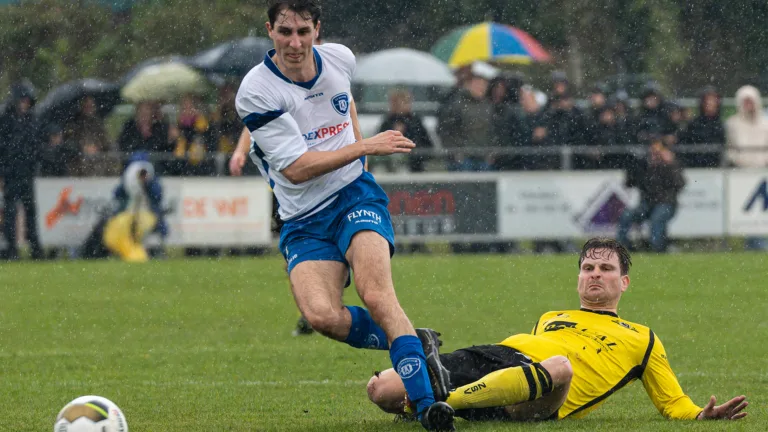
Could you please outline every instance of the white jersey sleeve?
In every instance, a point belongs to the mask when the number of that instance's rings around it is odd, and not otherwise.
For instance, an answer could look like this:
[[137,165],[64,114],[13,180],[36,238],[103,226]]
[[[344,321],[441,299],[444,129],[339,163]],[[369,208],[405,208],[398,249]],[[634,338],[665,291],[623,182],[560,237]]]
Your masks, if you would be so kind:
[[251,82],[252,85],[241,88],[237,95],[235,104],[239,115],[250,132],[253,144],[252,150],[276,171],[281,171],[289,166],[308,150],[307,145],[296,121],[284,107],[279,98],[275,96],[264,86]]

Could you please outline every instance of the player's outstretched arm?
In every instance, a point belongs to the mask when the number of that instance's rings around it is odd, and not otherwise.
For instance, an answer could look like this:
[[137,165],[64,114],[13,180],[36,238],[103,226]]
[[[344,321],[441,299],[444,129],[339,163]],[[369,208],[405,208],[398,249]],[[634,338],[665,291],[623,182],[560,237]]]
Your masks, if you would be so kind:
[[747,413],[742,411],[748,406],[748,402],[746,400],[746,396],[743,395],[736,397],[721,405],[716,405],[716,399],[714,395],[712,395],[708,403],[697,417],[697,420],[738,420],[747,416]]
[[305,152],[290,165],[280,172],[292,183],[299,184],[328,173],[346,165],[364,156],[375,155],[383,156],[398,153],[410,153],[415,144],[399,132],[395,131],[385,131],[374,136],[354,143],[335,151],[319,151]]

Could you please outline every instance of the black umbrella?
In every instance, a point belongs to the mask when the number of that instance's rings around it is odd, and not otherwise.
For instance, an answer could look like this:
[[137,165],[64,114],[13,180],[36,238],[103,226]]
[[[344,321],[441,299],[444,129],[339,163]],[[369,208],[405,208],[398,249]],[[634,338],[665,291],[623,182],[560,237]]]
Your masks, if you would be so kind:
[[121,101],[119,85],[95,79],[82,79],[69,82],[55,88],[48,93],[41,103],[36,105],[35,112],[39,119],[44,123],[54,122],[64,124],[75,117],[79,111],[81,101],[87,96],[93,97],[96,103],[98,116],[103,117],[110,113],[115,106]]
[[241,38],[223,43],[200,53],[189,60],[190,65],[206,73],[241,77],[247,74],[250,69],[262,62],[267,52],[274,46],[270,39],[251,37]]

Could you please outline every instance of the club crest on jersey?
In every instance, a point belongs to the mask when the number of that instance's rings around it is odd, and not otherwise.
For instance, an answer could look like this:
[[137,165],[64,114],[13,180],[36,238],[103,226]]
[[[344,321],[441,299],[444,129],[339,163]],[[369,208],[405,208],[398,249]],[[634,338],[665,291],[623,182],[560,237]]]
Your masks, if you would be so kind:
[[349,108],[349,97],[347,93],[341,93],[334,96],[331,100],[332,105],[334,109],[338,114],[343,115],[347,115]]

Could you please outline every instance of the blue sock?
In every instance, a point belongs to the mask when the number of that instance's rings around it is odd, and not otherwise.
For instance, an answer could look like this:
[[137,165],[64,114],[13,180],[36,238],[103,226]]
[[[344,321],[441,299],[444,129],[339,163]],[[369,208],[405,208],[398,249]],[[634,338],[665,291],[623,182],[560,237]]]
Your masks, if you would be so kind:
[[369,313],[366,309],[356,306],[344,306],[349,310],[352,320],[350,331],[348,336],[344,342],[355,348],[359,348],[383,350],[388,350],[388,340],[385,333],[372,319]]
[[419,416],[431,405],[435,402],[426,363],[426,359],[421,342],[418,337],[411,335],[403,335],[394,340],[390,349],[390,357],[393,365],[403,382],[409,399],[416,404]]

